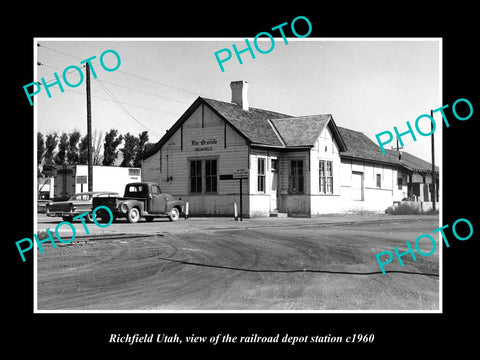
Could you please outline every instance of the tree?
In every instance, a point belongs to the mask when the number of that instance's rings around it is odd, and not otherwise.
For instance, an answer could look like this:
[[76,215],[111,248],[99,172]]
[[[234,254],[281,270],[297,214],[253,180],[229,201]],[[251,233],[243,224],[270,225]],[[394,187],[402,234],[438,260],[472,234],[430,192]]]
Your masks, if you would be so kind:
[[[98,132],[95,130],[92,135],[92,165],[101,165],[103,160],[102,147],[103,135],[102,131]],[[87,165],[88,163],[88,150],[87,135],[85,135],[81,140],[79,144],[79,153],[78,164]]]
[[54,152],[57,145],[58,140],[57,139],[58,135],[54,132],[47,135],[45,141],[44,164],[43,169],[43,173],[45,176],[49,176],[53,175],[54,165],[55,165],[54,158]]
[[79,149],[77,146],[78,143],[81,135],[79,131],[75,130],[69,135],[67,153],[66,155],[68,164],[77,164],[79,159]]
[[128,133],[124,135],[124,146],[121,150],[123,155],[123,160],[120,166],[129,167],[141,167],[141,159],[142,155],[150,149],[154,145],[148,142],[149,137],[148,135],[148,131],[143,131],[137,137]]
[[141,165],[141,158],[144,154],[150,150],[153,145],[153,144],[148,142],[149,138],[148,133],[148,131],[144,131],[138,136],[139,141],[137,147],[136,155],[133,164],[134,167],[140,167]]
[[88,146],[87,135],[85,135],[85,136],[81,138],[79,145],[79,149],[78,164],[83,165],[87,165],[88,163]]
[[93,144],[92,143],[93,157],[93,165],[101,165],[101,164],[103,160],[103,155],[101,152],[102,148],[101,147],[103,139],[103,131],[100,131],[98,134],[96,129],[93,134],[92,140]]
[[128,133],[124,135],[124,146],[121,150],[123,154],[123,160],[120,166],[125,167],[129,167],[133,166],[133,163],[136,157],[139,143],[139,139],[133,135],[129,133]]
[[117,149],[123,139],[123,135],[118,135],[118,130],[112,129],[106,133],[104,141],[104,154],[103,165],[110,166],[108,165],[113,165],[118,153]]
[[58,151],[54,159],[56,165],[61,165],[66,164],[66,156],[68,148],[68,136],[66,133],[62,133],[59,140],[58,147]]
[[37,172],[38,176],[40,176],[42,172],[40,169],[43,159],[44,154],[46,150],[45,145],[44,137],[42,133],[41,132],[37,132]]

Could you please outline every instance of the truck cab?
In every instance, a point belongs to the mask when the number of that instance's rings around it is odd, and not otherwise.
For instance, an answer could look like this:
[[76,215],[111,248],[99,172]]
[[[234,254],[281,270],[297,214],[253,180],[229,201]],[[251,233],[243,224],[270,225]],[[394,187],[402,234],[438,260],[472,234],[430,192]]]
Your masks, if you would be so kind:
[[[136,223],[142,216],[147,221],[152,221],[157,217],[167,217],[172,221],[176,221],[184,211],[185,207],[185,202],[172,196],[171,194],[162,193],[159,185],[153,182],[138,182],[134,183],[130,183],[125,186],[124,198],[93,199],[92,210],[101,205],[108,207],[112,212],[114,219],[124,217],[131,223]],[[98,218],[109,220],[109,215],[101,209],[97,213]]]

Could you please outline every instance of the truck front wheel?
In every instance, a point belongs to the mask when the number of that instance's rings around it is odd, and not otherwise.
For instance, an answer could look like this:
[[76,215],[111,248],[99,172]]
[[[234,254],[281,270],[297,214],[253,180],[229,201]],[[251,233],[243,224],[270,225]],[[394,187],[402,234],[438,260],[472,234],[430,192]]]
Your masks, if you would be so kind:
[[129,223],[136,223],[138,222],[140,218],[140,214],[138,208],[132,207],[134,208],[129,209],[127,213],[127,219]]
[[[102,209],[102,210],[97,211],[97,212],[95,215],[95,220],[98,222],[103,223],[107,223],[111,221],[112,223],[115,222],[116,218],[116,216],[117,215],[113,214],[113,218],[111,218],[110,214],[106,211]],[[92,221],[94,221],[92,212],[89,215],[89,219],[91,214],[91,217]],[[86,222],[90,222],[88,218]]]
[[179,212],[178,208],[174,208],[176,207],[172,208],[170,212],[169,219],[171,221],[177,221],[179,218],[180,213]]

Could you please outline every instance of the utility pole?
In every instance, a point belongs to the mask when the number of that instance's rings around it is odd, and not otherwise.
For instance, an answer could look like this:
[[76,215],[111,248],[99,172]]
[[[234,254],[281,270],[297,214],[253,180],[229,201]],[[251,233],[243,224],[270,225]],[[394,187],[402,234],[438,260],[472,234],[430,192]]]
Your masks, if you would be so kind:
[[[436,209],[436,193],[435,172],[435,166],[434,145],[434,139],[433,122],[431,122],[431,129],[432,133],[431,138],[431,144],[432,164],[432,206],[434,212]],[[431,116],[433,119],[433,112],[431,109]]]
[[[399,141],[397,136],[396,139],[396,150],[398,154],[398,159],[401,160],[401,155],[400,150],[403,149],[403,145],[402,147],[399,147]],[[391,149],[392,147],[392,151],[394,149],[392,145]]]
[[91,119],[91,105],[90,82],[90,67],[87,61],[86,68],[86,86],[87,108],[87,138],[88,148],[87,152],[88,160],[87,165],[88,163],[88,191],[93,191],[93,168],[92,159],[93,155],[92,146],[92,142]]

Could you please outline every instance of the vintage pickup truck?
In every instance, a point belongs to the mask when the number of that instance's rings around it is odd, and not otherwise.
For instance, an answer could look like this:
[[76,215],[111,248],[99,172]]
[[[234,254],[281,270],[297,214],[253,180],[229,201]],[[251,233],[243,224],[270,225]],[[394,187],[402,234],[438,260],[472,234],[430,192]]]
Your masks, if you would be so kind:
[[[126,217],[129,223],[137,223],[142,216],[146,221],[150,222],[156,217],[168,217],[170,221],[176,221],[184,211],[185,207],[185,201],[175,198],[171,195],[162,193],[158,184],[151,182],[138,182],[126,184],[124,197],[103,197],[94,198],[92,202],[92,210],[101,205],[106,206],[111,210],[115,220],[117,218]],[[96,212],[96,218],[101,221],[110,222],[110,216],[107,211],[100,209]]]

